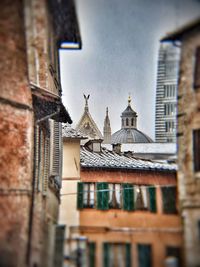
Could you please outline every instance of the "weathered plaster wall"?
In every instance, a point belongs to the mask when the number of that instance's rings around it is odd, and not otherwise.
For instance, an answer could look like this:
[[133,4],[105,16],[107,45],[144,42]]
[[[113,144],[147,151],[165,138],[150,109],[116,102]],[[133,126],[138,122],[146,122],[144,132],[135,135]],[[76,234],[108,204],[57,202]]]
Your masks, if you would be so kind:
[[179,170],[178,173],[178,183],[180,203],[181,211],[183,220],[184,230],[185,249],[186,263],[188,267],[195,267],[200,265],[200,246],[198,228],[198,221],[200,221],[200,172],[195,173],[193,166],[193,129],[200,129],[200,89],[194,90],[193,85],[196,48],[200,45],[200,38],[199,31],[193,33],[186,35],[186,36],[182,43],[182,50],[180,68],[180,73],[178,97],[178,148],[179,146],[178,155]]
[[32,175],[32,162],[33,134],[32,130],[33,118],[31,102],[32,102],[31,93],[28,84],[25,36],[23,14],[23,5],[22,1],[18,1],[4,0],[0,2],[0,55],[1,59],[0,66],[0,79],[1,83],[0,96],[0,168],[0,230],[0,266],[13,267],[22,267],[26,265],[26,258],[28,238],[30,204]]

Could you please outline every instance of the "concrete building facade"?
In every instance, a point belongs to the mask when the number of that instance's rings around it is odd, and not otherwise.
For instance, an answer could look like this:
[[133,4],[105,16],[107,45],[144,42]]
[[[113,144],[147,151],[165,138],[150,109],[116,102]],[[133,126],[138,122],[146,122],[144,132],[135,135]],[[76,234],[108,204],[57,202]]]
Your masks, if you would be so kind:
[[200,105],[200,19],[187,25],[173,33],[165,37],[164,40],[169,40],[174,42],[181,41],[181,53],[178,90],[178,162],[179,166],[178,177],[179,203],[183,222],[184,234],[184,250],[186,266],[189,267],[196,267],[200,266],[200,183]]

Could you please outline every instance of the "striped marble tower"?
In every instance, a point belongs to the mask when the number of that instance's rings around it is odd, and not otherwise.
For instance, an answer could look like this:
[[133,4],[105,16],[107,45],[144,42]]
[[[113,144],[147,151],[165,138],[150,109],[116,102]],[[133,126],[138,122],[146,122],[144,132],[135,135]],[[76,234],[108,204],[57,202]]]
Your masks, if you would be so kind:
[[157,81],[156,96],[155,133],[155,138],[156,142],[163,143],[167,142],[172,143],[176,142],[176,125],[177,103],[177,86],[178,70],[178,66],[180,54],[180,48],[172,43],[170,42],[164,42],[160,44],[158,63]]

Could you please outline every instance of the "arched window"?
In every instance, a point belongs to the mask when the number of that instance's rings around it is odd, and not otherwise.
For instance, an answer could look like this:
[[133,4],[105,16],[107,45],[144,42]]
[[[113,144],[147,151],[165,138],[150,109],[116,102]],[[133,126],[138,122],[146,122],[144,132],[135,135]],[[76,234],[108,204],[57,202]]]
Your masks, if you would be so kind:
[[134,118],[132,118],[131,121],[131,126],[134,126]]
[[128,126],[129,125],[128,118],[126,118],[126,126]]
[[124,126],[124,119],[122,119],[122,126]]

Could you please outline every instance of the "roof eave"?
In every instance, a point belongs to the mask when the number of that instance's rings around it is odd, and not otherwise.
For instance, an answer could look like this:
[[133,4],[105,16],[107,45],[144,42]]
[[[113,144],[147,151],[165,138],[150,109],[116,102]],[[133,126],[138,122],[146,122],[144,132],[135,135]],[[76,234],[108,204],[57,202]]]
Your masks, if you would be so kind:
[[182,27],[181,27],[175,31],[168,34],[159,40],[162,42],[169,41],[177,41],[181,40],[184,36],[184,35],[193,31],[199,28],[200,28],[200,18],[199,18],[195,20],[190,23],[187,24]]

